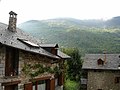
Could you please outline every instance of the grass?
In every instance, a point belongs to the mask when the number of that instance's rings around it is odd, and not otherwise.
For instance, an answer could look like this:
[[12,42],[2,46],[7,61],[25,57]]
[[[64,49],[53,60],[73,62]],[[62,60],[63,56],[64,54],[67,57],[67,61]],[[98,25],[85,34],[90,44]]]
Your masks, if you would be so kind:
[[72,81],[68,79],[67,81],[66,79],[65,86],[65,90],[78,90],[79,85],[80,84],[75,81]]

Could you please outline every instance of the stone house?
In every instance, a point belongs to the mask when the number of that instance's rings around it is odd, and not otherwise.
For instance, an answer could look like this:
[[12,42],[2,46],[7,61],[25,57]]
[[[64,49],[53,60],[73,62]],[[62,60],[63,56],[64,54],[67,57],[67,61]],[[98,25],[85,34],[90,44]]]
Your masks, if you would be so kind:
[[120,90],[120,54],[86,54],[84,60],[82,68],[84,71],[83,78],[81,78],[81,82],[83,90]]
[[58,44],[41,44],[40,41],[27,34],[18,28],[16,26],[17,18],[17,14],[14,12],[12,11],[8,14],[10,14],[9,20],[9,24],[8,25],[1,23],[0,24],[0,90],[63,90],[64,78],[64,68],[63,63],[64,65],[64,60],[70,58],[70,57],[59,50],[57,49],[59,48]]

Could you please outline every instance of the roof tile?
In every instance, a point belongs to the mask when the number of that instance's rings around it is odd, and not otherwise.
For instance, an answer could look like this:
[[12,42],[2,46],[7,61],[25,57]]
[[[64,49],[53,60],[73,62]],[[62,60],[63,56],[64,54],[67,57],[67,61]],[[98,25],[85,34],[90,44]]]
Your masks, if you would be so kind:
[[27,40],[35,44],[39,45],[39,43],[40,45],[39,40],[36,39],[26,33],[21,30],[17,28],[17,31],[16,29],[17,32],[11,32],[11,31],[7,29],[8,25],[1,23],[0,24],[0,43],[5,45],[9,46],[23,50],[31,52],[36,53],[47,56],[52,58],[56,58],[59,59],[59,57],[50,53],[45,50],[41,48],[33,48],[25,44],[18,40],[16,39],[21,38]]
[[99,65],[97,64],[97,60],[100,58],[104,59],[105,58],[105,54],[86,54],[84,60],[82,68],[85,69],[98,69],[111,70],[120,70],[120,69],[118,69],[119,64],[120,66],[120,60],[119,56],[120,54],[106,54],[106,63],[103,65]]

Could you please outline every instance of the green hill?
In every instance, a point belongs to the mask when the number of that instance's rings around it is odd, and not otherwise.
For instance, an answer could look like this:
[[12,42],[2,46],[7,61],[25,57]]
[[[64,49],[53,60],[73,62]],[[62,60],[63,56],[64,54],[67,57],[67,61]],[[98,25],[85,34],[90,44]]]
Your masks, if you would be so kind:
[[[79,48],[80,51],[84,53],[103,53],[103,50],[106,50],[108,54],[109,53],[120,53],[120,30],[118,27],[110,28],[114,26],[110,25],[109,21],[111,22],[111,20],[108,21],[96,20],[80,20],[69,18],[61,18],[59,19],[55,19],[45,20],[41,21],[35,20],[28,21],[19,25],[18,27],[27,32],[38,38],[43,42],[41,43],[57,43],[61,45],[59,46],[66,47],[75,47]],[[108,23],[110,27],[105,28]]]

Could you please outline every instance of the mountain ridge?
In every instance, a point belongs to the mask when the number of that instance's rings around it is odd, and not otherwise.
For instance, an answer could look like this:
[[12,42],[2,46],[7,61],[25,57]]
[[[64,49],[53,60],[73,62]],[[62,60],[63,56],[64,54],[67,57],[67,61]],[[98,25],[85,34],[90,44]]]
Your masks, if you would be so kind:
[[36,20],[28,21],[19,25],[18,27],[36,37],[40,39],[44,43],[58,43],[62,45],[64,47],[75,47],[79,48],[80,51],[84,53],[102,53],[104,49],[107,49],[108,53],[119,53],[120,51],[120,43],[119,45],[120,39],[120,31],[119,26],[120,20],[120,16],[118,16],[116,20],[116,17],[106,21],[100,20],[79,20],[71,18],[60,18],[56,19],[42,20],[43,21]]

